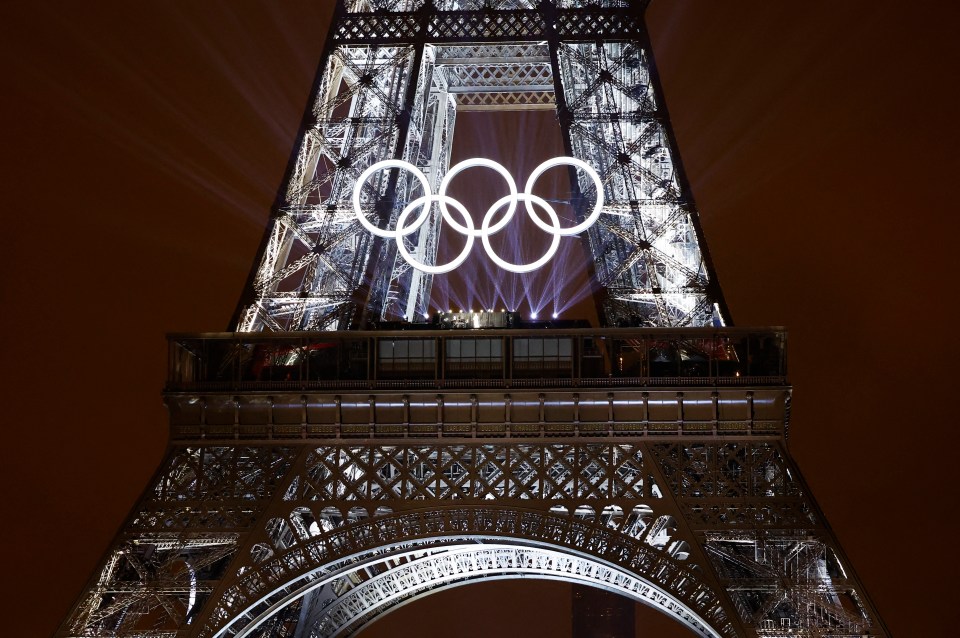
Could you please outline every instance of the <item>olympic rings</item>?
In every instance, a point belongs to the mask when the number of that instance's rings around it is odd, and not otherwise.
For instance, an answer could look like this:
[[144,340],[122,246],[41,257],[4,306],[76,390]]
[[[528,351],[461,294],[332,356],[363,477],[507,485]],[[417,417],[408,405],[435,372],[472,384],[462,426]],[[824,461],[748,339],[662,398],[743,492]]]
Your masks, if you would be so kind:
[[[407,218],[414,208],[422,204],[427,211],[434,201],[438,202],[443,209],[449,201],[462,215],[468,228],[464,228],[463,234],[467,236],[464,248],[456,258],[444,266],[432,266],[419,262],[407,249],[402,239],[398,239],[397,244],[400,253],[411,267],[430,274],[441,274],[452,271],[464,262],[472,249],[475,239],[475,235],[472,220],[467,209],[457,200],[442,194],[423,196],[414,200],[403,209],[397,220],[398,228],[407,229],[403,225]],[[422,225],[423,214],[412,226],[415,229]],[[444,209],[444,218],[450,220],[448,213]],[[484,241],[487,241],[487,237],[483,236]]]
[[551,168],[564,165],[571,165],[581,169],[589,176],[596,186],[597,199],[593,211],[581,224],[565,229],[553,229],[546,226],[533,212],[529,199],[526,203],[526,208],[530,216],[537,226],[546,232],[555,232],[564,236],[569,236],[579,234],[593,225],[601,214],[604,202],[604,195],[603,184],[599,176],[593,168],[581,160],[573,157],[558,157],[544,162],[537,167],[531,174],[525,186],[525,193],[531,193],[534,185],[541,174]]
[[[485,249],[489,257],[498,265],[505,270],[516,273],[525,273],[538,269],[553,257],[558,249],[561,236],[560,229],[559,217],[551,206],[544,199],[529,193],[523,193],[515,197],[506,196],[494,203],[487,212],[483,221],[481,238]],[[489,227],[489,222],[496,211],[506,203],[510,203],[513,209],[519,199],[525,200],[529,216],[536,221],[541,222],[532,209],[531,202],[535,203],[545,211],[553,223],[552,233],[553,239],[549,248],[541,258],[529,264],[518,265],[507,262],[499,257],[491,247],[489,237],[505,226],[512,216],[509,212],[497,225],[495,231]]]
[[[365,229],[377,236],[396,240],[399,253],[412,268],[431,274],[442,274],[454,270],[466,260],[477,237],[481,238],[485,250],[492,261],[505,270],[515,273],[528,273],[541,267],[556,255],[561,237],[579,234],[593,225],[602,213],[604,200],[603,183],[595,170],[583,161],[573,157],[558,157],[542,163],[531,173],[523,193],[518,193],[515,180],[503,166],[492,160],[477,158],[462,161],[448,171],[441,182],[437,194],[432,193],[429,181],[422,171],[408,162],[390,159],[375,163],[361,173],[354,187],[352,202],[357,219]],[[548,169],[564,165],[573,166],[583,171],[595,184],[596,202],[591,212],[581,224],[562,229],[558,214],[549,203],[531,192],[540,176]],[[418,180],[425,194],[408,203],[397,218],[397,230],[381,230],[368,220],[363,213],[360,198],[363,185],[378,170],[396,168],[408,171]],[[529,217],[539,228],[553,236],[550,246],[541,258],[528,264],[515,264],[505,261],[494,252],[489,238],[504,229],[515,215],[517,206],[521,200]],[[460,202],[446,194],[451,179],[464,170],[475,167],[488,168],[501,175],[507,183],[510,193],[497,201],[487,210],[479,230],[475,226],[469,212]],[[421,263],[407,248],[402,238],[418,230],[427,222],[433,203],[438,204],[444,221],[453,229],[467,238],[463,250],[456,258],[444,265],[430,265]],[[534,205],[543,210],[549,219],[549,224],[540,219],[534,210]],[[409,226],[404,224],[419,206],[422,212]],[[459,224],[447,206],[452,206],[462,217],[465,224]],[[499,221],[492,223],[494,217],[505,205],[508,209]]]
[[[507,182],[510,192],[510,207],[503,220],[490,229],[489,233],[496,233],[506,225],[514,215],[517,204],[517,189],[515,181],[505,167],[494,161],[482,158],[476,158],[462,161],[457,164],[447,172],[442,181],[438,192],[442,196],[446,194],[446,190],[452,178],[463,170],[474,167],[486,167],[498,172]],[[473,231],[472,227],[470,231],[458,225],[448,213],[445,202],[441,201],[440,206],[445,221],[462,234],[470,233],[474,236],[479,236],[484,231]]]
[[372,174],[385,168],[400,168],[409,170],[421,183],[423,190],[427,193],[431,192],[430,184],[425,175],[413,165],[401,160],[385,160],[369,166],[358,178],[354,188],[353,197],[353,204],[355,213],[358,219],[365,228],[373,234],[381,237],[395,239],[399,242],[401,237],[416,231],[426,220],[429,214],[430,207],[425,205],[421,216],[409,227],[403,228],[403,232],[399,229],[395,231],[386,231],[380,229],[367,220],[361,211],[360,197],[361,187]]

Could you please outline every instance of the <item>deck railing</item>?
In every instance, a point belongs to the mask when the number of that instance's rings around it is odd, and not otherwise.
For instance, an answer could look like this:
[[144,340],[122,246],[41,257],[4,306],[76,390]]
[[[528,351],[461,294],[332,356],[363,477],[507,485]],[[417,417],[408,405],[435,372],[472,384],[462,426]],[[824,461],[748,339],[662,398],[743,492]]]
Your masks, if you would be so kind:
[[170,334],[167,392],[219,391],[440,388],[686,386],[723,385],[783,385],[786,381],[786,332],[781,328],[603,329],[524,329],[351,331],[337,332]]

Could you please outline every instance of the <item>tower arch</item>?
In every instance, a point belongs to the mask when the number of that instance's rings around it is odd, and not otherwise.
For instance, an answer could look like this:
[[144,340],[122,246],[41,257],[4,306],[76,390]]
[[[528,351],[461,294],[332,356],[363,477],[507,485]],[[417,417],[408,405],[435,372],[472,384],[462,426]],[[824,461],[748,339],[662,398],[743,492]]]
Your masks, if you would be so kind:
[[259,635],[264,629],[296,615],[304,636],[350,635],[399,606],[449,588],[492,579],[534,577],[597,587],[640,602],[671,616],[701,636],[715,638],[738,635],[719,596],[700,569],[674,556],[651,535],[636,537],[612,527],[570,515],[502,507],[476,506],[393,513],[349,524],[300,542],[243,572],[225,590],[200,635],[218,638],[239,638]]

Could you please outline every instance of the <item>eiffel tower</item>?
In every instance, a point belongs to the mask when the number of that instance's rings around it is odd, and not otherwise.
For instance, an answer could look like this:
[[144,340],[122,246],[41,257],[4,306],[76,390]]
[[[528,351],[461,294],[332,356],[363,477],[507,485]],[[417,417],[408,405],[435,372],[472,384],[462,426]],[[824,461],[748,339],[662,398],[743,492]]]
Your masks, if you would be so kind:
[[[701,636],[889,636],[788,454],[790,388],[786,379],[786,334],[781,328],[731,328],[672,135],[642,17],[647,1],[339,0],[307,114],[255,266],[234,319],[235,333],[170,336],[170,373],[164,397],[171,414],[171,445],[164,462],[57,636],[348,636],[402,604],[450,587],[496,578],[550,578],[623,596],[662,611]],[[433,279],[442,269],[439,238],[451,228],[483,238],[487,257],[518,270],[487,245],[488,219],[478,232],[443,187],[459,170],[450,163],[458,112],[549,109],[556,113],[566,151],[569,195],[527,190],[513,200],[545,212],[563,198],[574,219],[535,222],[561,242],[583,237],[601,327],[525,320],[514,312],[442,312],[430,307]]]

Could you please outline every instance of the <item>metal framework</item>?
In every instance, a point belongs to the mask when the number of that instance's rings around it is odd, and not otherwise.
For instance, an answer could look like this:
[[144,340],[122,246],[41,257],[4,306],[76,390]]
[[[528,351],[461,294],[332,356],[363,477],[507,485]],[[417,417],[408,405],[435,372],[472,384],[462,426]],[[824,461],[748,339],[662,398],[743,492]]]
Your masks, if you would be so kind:
[[[420,320],[427,312],[432,278],[398,258],[395,245],[364,233],[349,204],[357,178],[367,167],[386,159],[401,159],[421,168],[434,191],[448,169],[457,110],[556,109],[568,153],[594,167],[604,178],[604,213],[587,238],[599,288],[604,291],[602,314],[607,325],[699,326],[722,322],[725,311],[700,238],[697,214],[674,148],[641,16],[644,3],[609,0],[603,2],[453,1],[396,0],[391,2],[357,1],[340,5],[316,82],[313,101],[235,325],[240,332],[361,328],[369,320],[393,319]],[[421,194],[419,185],[408,174],[383,171],[363,187],[362,199],[370,220],[382,227],[392,227],[404,205]],[[407,244],[423,263],[435,263],[441,220],[436,210],[429,221]],[[597,198],[594,185],[572,174],[575,203],[582,209]]]
[[[745,330],[721,326],[726,315],[674,146],[642,20],[643,0],[340,0],[302,133],[236,321],[238,333],[171,336],[166,402],[172,419],[169,454],[56,637],[217,638],[249,636],[308,637],[351,635],[390,610],[435,591],[486,579],[536,576],[613,591],[671,615],[697,635],[714,638],[889,636],[808,490],[787,450],[791,390],[786,380],[786,335],[779,329]],[[361,230],[349,204],[357,177],[371,164],[391,157],[417,165],[435,188],[447,170],[457,110],[556,108],[569,153],[596,168],[603,180],[605,211],[585,240],[594,258],[606,329],[423,329],[363,332],[366,319],[421,317],[429,297],[431,276],[406,266],[389,243]],[[381,227],[391,224],[420,188],[398,171],[383,171],[360,194],[367,213]],[[423,262],[435,259],[441,219],[436,214],[408,244]],[[598,195],[573,172],[571,181],[581,214]]]

